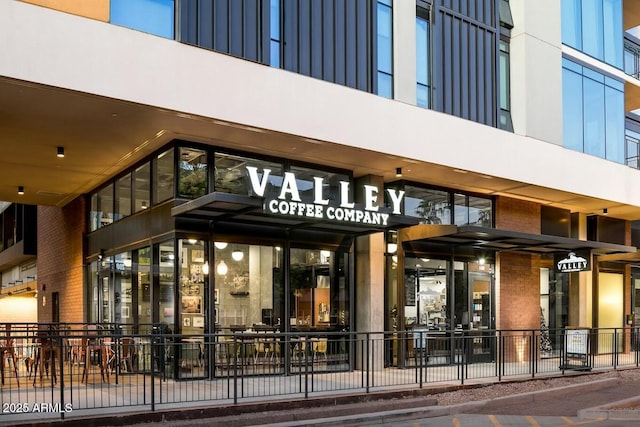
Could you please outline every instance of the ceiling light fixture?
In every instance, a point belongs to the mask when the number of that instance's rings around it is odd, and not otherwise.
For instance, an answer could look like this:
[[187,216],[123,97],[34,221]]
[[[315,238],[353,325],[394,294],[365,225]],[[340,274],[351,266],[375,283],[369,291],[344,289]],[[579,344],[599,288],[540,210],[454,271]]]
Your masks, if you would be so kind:
[[244,255],[244,253],[240,250],[234,250],[232,253],[232,258],[236,261],[240,261],[243,259]]
[[228,267],[226,263],[222,260],[221,260],[217,266],[216,268],[216,272],[220,275],[226,275],[228,271]]
[[396,177],[402,177],[402,169],[401,167],[397,167],[396,170]]
[[57,157],[59,158],[63,158],[65,157],[65,153],[64,148],[65,147],[59,146],[57,148]]
[[19,195],[23,195],[24,193],[24,187],[22,186],[18,186],[18,193]]
[[226,248],[228,244],[229,243],[223,242],[214,242],[214,245],[217,249],[222,250]]
[[603,215],[608,215],[608,210],[609,209],[605,208],[603,210]]

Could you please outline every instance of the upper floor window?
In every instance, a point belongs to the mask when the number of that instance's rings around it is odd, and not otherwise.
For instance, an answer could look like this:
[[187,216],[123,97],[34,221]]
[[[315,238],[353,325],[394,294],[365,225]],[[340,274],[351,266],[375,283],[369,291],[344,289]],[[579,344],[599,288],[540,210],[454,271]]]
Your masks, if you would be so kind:
[[506,130],[513,131],[513,126],[511,116],[510,89],[510,60],[509,43],[503,40],[500,40],[499,45],[499,127]]
[[269,64],[274,67],[279,68],[281,65],[281,42],[280,19],[280,0],[270,0],[270,51],[270,59]]
[[377,79],[378,95],[389,98],[393,98],[393,71],[392,28],[392,15],[391,0],[378,0],[377,5],[377,62],[378,66],[377,75]]
[[110,23],[145,32],[174,40],[174,0],[110,0]]
[[622,0],[562,0],[561,8],[562,12],[562,42],[595,58],[621,69],[624,67],[623,50],[623,17]]
[[492,199],[460,193],[455,193],[444,190],[420,187],[412,185],[404,185],[404,215],[420,218],[423,224],[441,224],[445,225],[454,224],[459,226],[464,225],[475,225],[485,227],[493,227],[493,204]]
[[426,5],[419,4],[416,8],[416,61],[417,97],[416,102],[418,107],[430,108],[431,104],[430,93],[431,84],[430,65],[430,34],[429,11]]
[[266,193],[268,193],[271,189],[281,185],[282,179],[282,165],[278,163],[270,162],[246,157],[242,156],[222,153],[215,153],[215,191],[243,195],[252,195],[252,186],[246,170],[246,166],[257,167],[260,178],[262,180],[262,172],[265,168],[270,170],[269,180],[266,185]]
[[563,139],[565,147],[571,149],[611,160],[620,163],[624,163],[624,83],[568,60],[564,58],[563,63]]
[[178,197],[197,198],[207,194],[208,190],[208,175],[207,152],[199,149],[185,147],[180,147],[179,167]]

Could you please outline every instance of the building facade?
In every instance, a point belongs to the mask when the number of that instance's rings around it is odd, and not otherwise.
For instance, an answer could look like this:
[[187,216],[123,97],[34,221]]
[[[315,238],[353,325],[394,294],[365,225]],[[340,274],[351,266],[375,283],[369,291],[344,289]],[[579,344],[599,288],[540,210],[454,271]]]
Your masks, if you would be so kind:
[[[496,330],[538,329],[543,322],[551,329],[552,351],[561,345],[558,330],[567,327],[618,328],[635,323],[639,308],[635,221],[640,219],[637,122],[636,19],[638,6],[627,0],[488,0],[468,1],[316,0],[168,0],[12,1],[0,4],[0,28],[9,50],[0,64],[0,107],[7,143],[4,163],[0,195],[16,211],[37,208],[37,219],[29,217],[37,235],[37,279],[30,288],[39,321],[115,323],[132,332],[146,334],[156,328],[197,337],[213,332],[256,328],[327,333],[428,331],[445,335],[464,330],[478,335],[475,360],[495,359],[495,347],[483,338]],[[389,343],[373,361],[378,366],[404,366],[412,349]],[[2,268],[3,302],[17,279],[11,272],[27,262],[7,252]],[[611,352],[611,343],[598,343],[598,352]],[[629,337],[617,343],[622,351],[632,345]],[[3,222],[13,224],[6,209]],[[8,236],[16,224],[2,228]],[[25,146],[32,154],[19,156]],[[24,28],[40,29],[25,35]]]

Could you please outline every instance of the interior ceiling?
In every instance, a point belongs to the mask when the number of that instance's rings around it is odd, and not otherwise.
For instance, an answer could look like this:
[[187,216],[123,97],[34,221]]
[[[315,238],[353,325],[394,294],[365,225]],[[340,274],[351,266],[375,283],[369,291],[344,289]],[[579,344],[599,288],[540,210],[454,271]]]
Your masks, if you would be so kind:
[[[321,164],[351,170],[356,177],[371,174],[384,177],[385,182],[395,181],[395,167],[403,167],[403,179],[486,194],[501,195],[535,201],[549,205],[586,213],[600,213],[606,206],[611,216],[632,220],[640,219],[640,208],[633,206],[617,206],[606,200],[599,200],[468,171],[459,171],[448,167],[296,136],[156,108],[102,97],[8,79],[0,77],[0,142],[2,149],[0,160],[0,200],[30,204],[63,206],[81,194],[89,192],[115,174],[132,165],[174,138],[178,138],[262,154]],[[64,146],[66,156],[61,159],[56,157],[57,146]],[[17,186],[24,186],[25,195],[17,195]]]

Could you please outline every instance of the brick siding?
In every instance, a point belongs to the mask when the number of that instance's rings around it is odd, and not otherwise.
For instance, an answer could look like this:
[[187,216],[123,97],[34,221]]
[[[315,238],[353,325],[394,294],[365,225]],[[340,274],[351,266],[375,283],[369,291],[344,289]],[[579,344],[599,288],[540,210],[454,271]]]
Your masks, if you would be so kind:
[[[85,322],[85,303],[83,260],[83,233],[85,229],[85,202],[83,197],[79,197],[64,207],[38,206],[38,258],[37,262],[39,291],[38,298],[38,322],[49,322],[53,320],[52,297],[53,292],[59,292],[60,298],[60,322]],[[43,298],[46,298],[46,303],[43,307]]]

